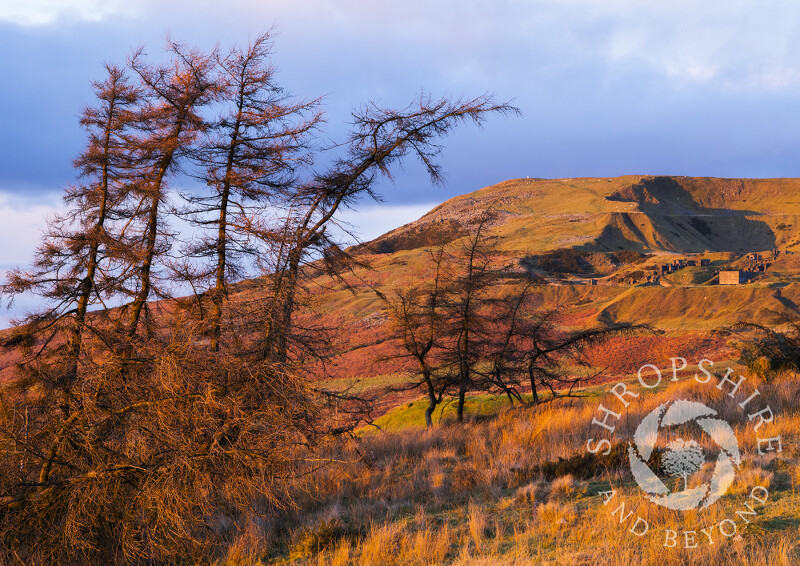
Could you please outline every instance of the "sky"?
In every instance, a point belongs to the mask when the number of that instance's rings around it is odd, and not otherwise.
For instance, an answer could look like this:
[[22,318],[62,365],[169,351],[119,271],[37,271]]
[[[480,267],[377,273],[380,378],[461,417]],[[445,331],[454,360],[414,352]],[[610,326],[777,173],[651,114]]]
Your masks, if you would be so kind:
[[537,0],[408,0],[401,2],[365,0],[0,0],[0,219],[0,267],[27,262],[49,210],[57,209],[62,188],[75,180],[71,160],[81,151],[85,138],[77,120],[82,107],[92,102],[91,80],[102,79],[104,62],[121,63],[139,46],[158,58],[166,36],[205,48],[245,43],[274,26],[274,58],[280,83],[300,97],[324,96],[327,135],[332,142],[344,138],[351,108],[370,100],[387,106],[404,107],[423,89],[430,94],[473,97],[490,92],[522,109],[522,118],[490,118],[482,129],[464,125],[444,141],[443,165],[448,179],[445,187],[431,187],[421,167],[411,161],[380,189],[385,202],[366,205],[346,217],[366,240],[415,218],[445,199],[511,178],[664,174],[733,177],[800,177],[800,3],[787,0]]

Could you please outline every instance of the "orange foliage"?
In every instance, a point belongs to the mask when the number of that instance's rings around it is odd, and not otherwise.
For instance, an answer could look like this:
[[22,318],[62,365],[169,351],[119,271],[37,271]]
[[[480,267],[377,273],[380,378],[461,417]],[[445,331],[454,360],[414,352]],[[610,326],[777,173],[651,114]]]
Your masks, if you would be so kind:
[[586,356],[591,364],[611,374],[625,374],[637,371],[644,364],[654,364],[660,367],[670,367],[670,357],[684,357],[690,364],[697,363],[701,358],[722,359],[730,357],[736,352],[726,345],[725,337],[703,333],[688,333],[670,336],[662,335],[616,336],[586,352]]

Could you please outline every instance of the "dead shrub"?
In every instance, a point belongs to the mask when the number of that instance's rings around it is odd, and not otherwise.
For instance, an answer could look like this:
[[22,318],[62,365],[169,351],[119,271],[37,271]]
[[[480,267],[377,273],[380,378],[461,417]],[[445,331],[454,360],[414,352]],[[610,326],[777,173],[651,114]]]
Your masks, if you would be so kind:
[[[187,336],[177,334],[162,342],[154,340],[147,345],[148,361],[122,367],[113,360],[95,370],[94,379],[72,393],[67,408],[49,395],[26,403],[28,418],[22,431],[11,410],[0,411],[0,441],[7,457],[0,460],[0,490],[6,497],[0,501],[0,556],[21,558],[25,563],[128,564],[152,561],[167,563],[221,555],[243,530],[270,526],[262,519],[290,506],[295,488],[290,480],[305,468],[309,442],[314,438],[316,415],[307,386],[296,376],[268,364],[243,364],[236,358],[194,350],[190,328]],[[12,451],[13,442],[28,433],[27,449]]]
[[555,479],[551,483],[549,487],[549,494],[548,499],[551,501],[563,501],[577,497],[585,493],[585,488],[579,485],[578,483],[572,475],[566,475]]

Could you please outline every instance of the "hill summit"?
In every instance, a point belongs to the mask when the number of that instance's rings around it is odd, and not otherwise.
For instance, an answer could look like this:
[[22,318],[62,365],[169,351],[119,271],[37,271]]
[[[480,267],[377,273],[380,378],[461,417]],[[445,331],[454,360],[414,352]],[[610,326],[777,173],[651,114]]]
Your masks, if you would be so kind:
[[523,253],[569,248],[591,251],[619,251],[691,253],[704,252],[746,252],[796,248],[800,243],[800,179],[732,179],[655,176],[626,176],[617,178],[525,179],[509,180],[450,200],[435,208],[418,220],[390,232],[359,248],[374,253],[388,253],[450,242],[466,234],[485,210],[491,206],[494,211],[490,232],[501,250]]

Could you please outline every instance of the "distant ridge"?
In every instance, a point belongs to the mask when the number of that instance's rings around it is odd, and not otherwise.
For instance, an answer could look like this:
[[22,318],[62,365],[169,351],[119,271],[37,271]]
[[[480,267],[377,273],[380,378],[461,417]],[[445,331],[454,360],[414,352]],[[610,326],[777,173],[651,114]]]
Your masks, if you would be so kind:
[[617,178],[523,179],[510,180],[451,199],[435,208],[418,220],[390,232],[356,249],[362,252],[389,253],[452,241],[466,235],[486,208],[492,205],[494,212],[490,233],[498,239],[501,250],[525,252],[575,248],[598,251],[632,250],[642,252],[742,252],[800,248],[800,179],[732,179],[673,176],[626,176]]

